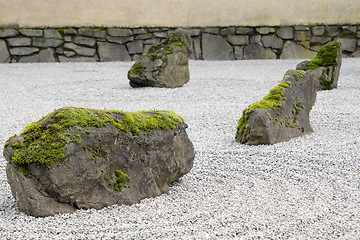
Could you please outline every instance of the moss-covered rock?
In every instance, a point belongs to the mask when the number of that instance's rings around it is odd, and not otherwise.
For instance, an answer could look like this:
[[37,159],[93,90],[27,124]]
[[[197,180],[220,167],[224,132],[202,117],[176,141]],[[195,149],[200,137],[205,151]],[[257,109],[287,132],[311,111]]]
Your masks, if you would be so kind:
[[142,56],[131,68],[128,73],[128,78],[132,87],[166,87],[170,88],[179,87],[188,82],[190,78],[188,64],[188,57],[191,51],[191,38],[184,30],[178,29],[173,32],[162,42],[151,46],[147,53]]
[[235,140],[244,144],[254,145],[265,144],[272,144],[284,141],[288,141],[292,138],[306,134],[312,131],[309,120],[309,113],[315,102],[316,94],[316,90],[313,77],[304,71],[294,70],[289,70],[285,75],[282,81],[275,87],[271,89],[269,93],[261,100],[250,105],[244,110],[242,115],[238,122]]
[[318,85],[317,90],[330,90],[334,88],[337,88],[342,59],[341,50],[341,43],[336,41],[332,41],[322,47],[317,54],[315,58],[310,61],[305,61],[298,64],[297,67],[298,70],[304,70],[313,75],[317,79]]
[[66,107],[57,110],[28,125],[20,135],[11,137],[5,144],[4,153],[5,158],[8,162],[7,173],[12,192],[16,199],[20,210],[34,216],[46,216],[58,213],[71,212],[79,208],[100,208],[113,204],[131,204],[139,201],[143,198],[157,196],[168,190],[168,184],[189,172],[192,167],[194,156],[194,149],[185,131],[186,125],[182,117],[170,111],[153,111],[127,112],[116,110],[102,110],[83,108]]

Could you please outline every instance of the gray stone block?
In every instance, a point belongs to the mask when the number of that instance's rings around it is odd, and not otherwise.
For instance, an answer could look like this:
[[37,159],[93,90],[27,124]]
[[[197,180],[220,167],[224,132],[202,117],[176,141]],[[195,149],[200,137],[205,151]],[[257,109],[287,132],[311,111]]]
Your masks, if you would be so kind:
[[45,29],[44,32],[44,36],[45,38],[49,38],[53,39],[54,38],[58,39],[62,39],[62,35],[60,34],[58,30],[54,29]]
[[143,51],[143,41],[141,40],[136,40],[132,42],[126,44],[128,51],[129,54],[133,54],[140,53],[140,55]]
[[19,33],[14,29],[0,29],[0,38],[13,37],[17,36]]
[[207,27],[203,29],[203,33],[216,34],[220,33],[219,32],[219,29],[216,27]]
[[59,62],[96,62],[98,61],[94,58],[96,57],[71,57],[59,56]]
[[73,28],[65,28],[63,31],[64,34],[67,35],[76,35],[77,34],[77,30]]
[[56,62],[55,58],[54,57],[54,50],[50,48],[46,48],[48,49],[41,50],[39,54],[39,61],[37,61],[41,63],[52,62]]
[[65,42],[72,42],[72,37],[70,36],[65,36],[64,39]]
[[323,26],[316,26],[311,29],[313,35],[316,36],[322,36],[325,32],[325,27]]
[[295,31],[295,35],[294,37],[295,41],[301,41],[301,42],[305,41],[309,41],[311,37],[311,35],[310,31]]
[[291,39],[295,38],[294,37],[294,32],[292,27],[282,27],[278,29],[277,32],[278,37],[279,37],[286,40]]
[[262,45],[261,36],[262,35],[255,35],[250,38],[250,42],[251,44],[255,44]]
[[20,29],[19,32],[23,35],[29,37],[39,37],[43,36],[43,30],[41,29]]
[[108,28],[108,33],[110,36],[119,37],[128,37],[133,35],[133,31],[131,29],[121,28],[110,28],[109,30]]
[[151,38],[153,39],[148,39],[144,41],[144,44],[148,45],[152,45],[160,43],[162,41],[158,38]]
[[309,27],[305,26],[294,26],[294,29],[297,31],[309,31],[310,30]]
[[228,35],[227,37],[227,41],[231,43],[233,45],[245,45],[249,44],[249,37],[245,35]]
[[279,38],[274,35],[269,35],[271,36],[263,36],[262,39],[263,45],[268,48],[268,47],[276,49],[281,49],[283,46],[283,40]]
[[191,53],[192,58],[196,59],[197,60],[201,60],[202,58],[201,45],[201,41],[199,37],[195,38],[192,38],[192,55]]
[[356,33],[356,26],[348,25],[344,25],[346,26],[342,26],[343,34],[346,35],[352,35]]
[[63,54],[67,57],[71,57],[76,55],[77,54],[73,51],[64,51]]
[[89,48],[77,45],[73,43],[65,43],[64,46],[64,48],[75,51],[78,55],[85,56],[94,56],[96,52],[96,49],[92,48]]
[[236,31],[237,35],[238,34],[250,35],[254,33],[254,29],[249,27],[238,27]]
[[10,49],[10,53],[11,55],[22,56],[30,55],[39,51],[39,49],[38,48],[30,47],[18,47],[16,48],[12,48]]
[[236,30],[235,27],[227,27],[229,28],[224,28],[220,30],[220,34],[224,36],[236,34],[235,33]]
[[264,35],[272,33],[275,33],[275,28],[269,27],[259,27],[261,28],[256,28],[256,31],[260,34]]
[[276,59],[276,54],[269,49],[268,48],[266,49],[262,46],[258,44],[250,44],[244,48],[244,59],[248,60],[251,59]]
[[302,46],[297,44],[290,41],[287,41],[284,45],[283,50],[280,56],[280,59],[311,59],[315,57],[317,53],[308,49],[307,49]]
[[8,43],[10,47],[23,47],[30,46],[31,44],[31,40],[30,38],[18,37],[16,38],[9,38],[5,40],[8,42]]
[[144,34],[148,32],[146,29],[142,28],[135,28],[137,29],[133,29],[133,33],[136,34]]
[[106,40],[109,42],[121,44],[126,44],[124,43],[130,42],[134,40],[134,36],[126,37],[118,37],[108,36],[107,35]]
[[[166,32],[153,32],[153,36],[157,38],[166,38],[168,35],[168,33]],[[191,32],[195,32],[195,30],[190,30],[192,31],[188,31]],[[190,36],[194,36],[196,35],[192,35]]]
[[78,31],[79,34],[83,36],[98,38],[104,39],[106,36],[107,35],[105,30],[94,29],[84,28],[80,28]]
[[92,47],[96,44],[96,40],[92,38],[84,37],[75,37],[73,40],[73,42],[77,44],[86,46],[91,47]]
[[335,26],[325,26],[325,30],[327,34],[328,37],[333,37],[339,35],[340,32],[339,27]]
[[335,41],[337,41],[341,43],[341,45],[342,51],[353,52],[355,51],[356,47],[356,39],[354,38],[336,38]]
[[150,39],[153,37],[152,33],[145,33],[147,34],[142,34],[135,36],[136,41],[137,40],[141,40]]
[[218,35],[214,35],[205,33],[203,33],[202,38],[202,47],[203,59],[206,60],[233,60],[234,58],[233,49],[231,45],[222,37]]
[[[201,34],[201,29],[191,28],[192,29],[188,29],[188,31],[187,31],[191,37],[198,36]],[[162,36],[162,38],[166,38],[168,36]]]
[[18,63],[37,63],[39,59],[39,54],[35,54],[37,55],[27,56],[21,57],[18,61]]
[[53,47],[55,48],[63,44],[63,41],[58,39],[53,39],[37,38],[33,38],[32,43],[33,41],[33,46],[38,47]]
[[236,46],[234,48],[234,55],[236,60],[242,60],[243,58],[244,52],[242,47]]
[[310,43],[313,44],[325,44],[331,41],[331,38],[329,37],[325,37],[313,36],[312,38],[311,36]]
[[7,48],[7,46],[4,40],[0,40],[0,63],[8,63],[10,60],[10,56],[9,52]]
[[113,43],[102,42],[98,42],[97,44],[98,48],[98,52],[100,59],[101,62],[118,61],[130,61],[132,60],[125,46]]

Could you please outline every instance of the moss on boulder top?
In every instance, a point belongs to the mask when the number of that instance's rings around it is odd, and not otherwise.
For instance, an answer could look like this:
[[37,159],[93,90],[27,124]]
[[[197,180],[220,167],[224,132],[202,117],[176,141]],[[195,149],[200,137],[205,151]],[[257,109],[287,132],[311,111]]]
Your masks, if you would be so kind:
[[175,129],[178,125],[185,122],[182,117],[170,111],[151,111],[129,112],[114,110],[100,110],[88,108],[63,107],[41,118],[39,121],[30,123],[19,136],[22,141],[13,142],[11,139],[15,137],[10,138],[5,147],[9,145],[15,150],[12,156],[12,162],[20,166],[36,163],[42,166],[51,167],[54,163],[64,159],[64,145],[71,143],[81,143],[82,139],[80,134],[73,134],[69,131],[71,128],[83,131],[87,128],[99,128],[104,127],[110,124],[120,132],[135,135],[141,131],[148,133],[155,129]]

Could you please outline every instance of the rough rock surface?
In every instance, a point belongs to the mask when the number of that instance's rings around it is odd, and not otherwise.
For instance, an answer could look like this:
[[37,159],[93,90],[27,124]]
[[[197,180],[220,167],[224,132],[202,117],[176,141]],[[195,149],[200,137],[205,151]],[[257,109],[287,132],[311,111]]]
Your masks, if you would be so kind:
[[280,59],[294,59],[299,58],[306,59],[313,58],[316,54],[316,52],[310,50],[302,46],[292,42],[291,41],[287,41],[284,45],[282,52],[280,56]]
[[154,197],[168,191],[168,184],[179,178],[190,171],[193,165],[194,153],[193,146],[185,131],[186,125],[181,117],[172,112],[166,111],[136,112],[111,111],[66,107],[55,111],[35,122],[28,125],[20,136],[16,135],[8,140],[4,149],[4,156],[8,163],[6,169],[8,181],[13,195],[17,202],[19,210],[34,216],[48,216],[60,213],[69,213],[78,209],[101,208],[115,204],[131,204],[139,202],[143,198]]
[[206,60],[234,60],[233,52],[233,48],[232,47],[222,36],[213,34],[203,33],[202,38],[202,45],[203,59]]
[[296,137],[313,132],[309,120],[309,113],[315,102],[316,96],[316,90],[315,81],[312,75],[300,70],[288,70],[283,79],[279,85],[271,89],[269,93],[260,101],[254,103],[244,110],[241,118],[239,118],[236,136],[236,141],[241,143],[250,145],[273,144],[289,140]]
[[327,44],[321,48],[315,58],[310,61],[304,61],[298,64],[296,68],[299,70],[304,70],[309,73],[312,74],[315,79],[317,79],[317,90],[329,90],[335,88],[337,88],[342,59],[341,48],[341,42],[332,41]]
[[164,87],[171,88],[180,87],[189,81],[190,78],[188,62],[188,58],[192,48],[190,36],[184,30],[178,29],[173,32],[161,43],[153,45],[131,68],[128,73],[128,78],[132,87]]

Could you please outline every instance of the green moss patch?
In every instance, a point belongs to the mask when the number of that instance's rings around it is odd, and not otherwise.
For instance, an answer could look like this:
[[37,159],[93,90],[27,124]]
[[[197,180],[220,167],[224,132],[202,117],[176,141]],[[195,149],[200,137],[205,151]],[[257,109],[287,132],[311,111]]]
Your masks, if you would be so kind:
[[318,53],[316,57],[309,62],[309,66],[305,67],[305,70],[311,69],[315,69],[319,67],[336,66],[337,66],[337,62],[336,62],[338,50],[339,49],[341,48],[341,43],[336,41],[331,41],[321,48]]
[[65,159],[63,147],[67,144],[72,143],[78,144],[82,142],[80,134],[72,134],[66,131],[71,128],[79,130],[83,127],[101,128],[110,124],[116,128],[121,132],[134,135],[138,134],[140,130],[146,133],[150,133],[153,129],[163,129],[161,130],[175,129],[180,124],[184,122],[183,118],[171,111],[153,111],[127,112],[116,110],[100,110],[85,108],[80,108],[66,107],[57,110],[43,117],[38,122],[33,122],[26,126],[20,136],[23,136],[24,140],[18,143],[7,143],[16,150],[12,156],[12,162],[21,167],[25,167],[31,163],[36,163],[42,166],[50,167],[55,163],[60,162]]
[[116,180],[114,184],[113,182],[113,187],[114,191],[120,192],[122,189],[122,187],[126,187],[124,188],[131,187],[125,183],[130,180],[129,176],[121,171],[119,170],[115,170],[115,172]]

